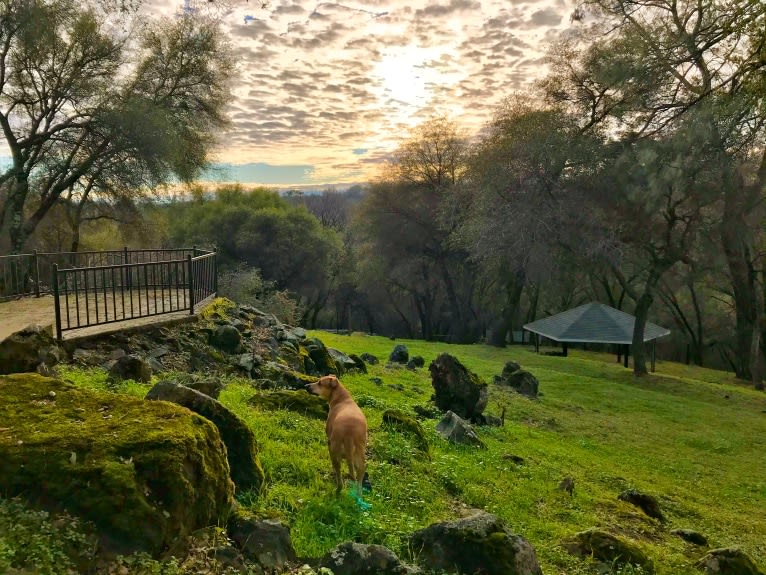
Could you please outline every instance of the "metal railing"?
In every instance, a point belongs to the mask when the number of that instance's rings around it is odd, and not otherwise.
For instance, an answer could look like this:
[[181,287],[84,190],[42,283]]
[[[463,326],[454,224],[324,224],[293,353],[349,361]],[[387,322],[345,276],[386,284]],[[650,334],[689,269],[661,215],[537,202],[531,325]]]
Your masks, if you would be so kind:
[[188,310],[192,315],[196,305],[217,292],[217,252],[195,248],[181,249],[116,250],[97,252],[38,253],[0,256],[0,299],[47,294],[52,294],[54,299],[56,337],[61,340],[63,331]]

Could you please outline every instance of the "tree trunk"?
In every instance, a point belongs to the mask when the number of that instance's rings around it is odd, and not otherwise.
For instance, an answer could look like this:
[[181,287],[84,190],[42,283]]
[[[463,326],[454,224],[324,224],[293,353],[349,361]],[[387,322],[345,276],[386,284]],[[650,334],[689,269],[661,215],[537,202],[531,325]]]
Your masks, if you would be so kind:
[[28,181],[25,174],[19,173],[16,178],[14,184],[9,191],[7,199],[7,210],[8,230],[10,242],[11,253],[21,253],[27,238],[24,232],[24,208],[29,190]]
[[653,301],[653,297],[651,293],[650,289],[646,289],[643,294],[639,297],[636,307],[635,314],[635,322],[632,341],[632,345],[634,368],[634,376],[643,376],[648,374],[646,363],[646,347],[644,341],[644,332],[647,321],[648,312]]
[[727,189],[724,196],[724,212],[720,227],[722,244],[730,275],[733,291],[736,314],[735,372],[737,378],[750,380],[752,376],[750,369],[751,346],[756,318],[754,303],[756,295],[750,272],[749,252],[744,234],[748,232],[742,209],[743,200],[740,187],[735,185]]

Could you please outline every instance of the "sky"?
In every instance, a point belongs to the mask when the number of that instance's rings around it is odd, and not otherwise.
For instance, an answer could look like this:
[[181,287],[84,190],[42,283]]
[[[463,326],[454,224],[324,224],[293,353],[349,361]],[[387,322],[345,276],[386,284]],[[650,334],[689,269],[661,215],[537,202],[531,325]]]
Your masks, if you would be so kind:
[[543,57],[547,47],[572,25],[569,16],[576,0],[348,0],[332,1],[302,0],[142,0],[146,16],[215,15],[222,23],[235,53],[236,70],[228,112],[232,127],[221,135],[212,157],[213,167],[201,180],[285,187],[355,184],[371,180],[413,127],[433,117],[448,116],[469,134],[477,133],[505,97],[525,89],[545,72]]
[[[226,3],[226,9],[219,12],[234,49],[237,71],[229,113],[233,125],[215,151],[216,169],[207,175],[207,179],[277,186],[366,182],[414,126],[434,116],[448,115],[470,133],[477,133],[503,98],[526,87],[544,72],[543,57],[546,49],[569,25],[574,0],[354,0],[331,2],[307,0],[187,0],[205,10],[216,1]],[[168,15],[181,9],[185,0],[145,0],[145,11]]]

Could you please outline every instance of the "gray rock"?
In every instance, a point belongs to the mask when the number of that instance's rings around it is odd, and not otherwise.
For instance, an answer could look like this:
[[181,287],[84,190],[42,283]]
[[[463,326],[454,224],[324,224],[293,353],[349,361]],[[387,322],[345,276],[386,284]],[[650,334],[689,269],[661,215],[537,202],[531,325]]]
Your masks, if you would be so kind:
[[484,444],[477,435],[469,423],[461,418],[452,411],[448,411],[440,422],[436,425],[436,431],[445,439],[453,443],[471,445],[484,448]]
[[469,371],[453,356],[443,353],[436,358],[429,366],[433,387],[435,391],[434,400],[437,407],[443,411],[451,411],[462,418],[472,420],[481,414],[487,405],[488,397],[487,385],[481,381],[476,374]]
[[259,355],[251,353],[240,354],[236,359],[235,365],[245,371],[248,375],[252,376],[255,369],[261,365],[262,365],[263,361]]
[[407,346],[403,344],[397,344],[394,348],[389,357],[389,362],[402,364],[406,364],[409,359],[409,354]]
[[305,329],[300,327],[296,327],[292,329],[293,334],[298,338],[302,340],[306,338],[307,337],[307,333]]
[[221,392],[226,386],[217,378],[210,377],[210,378],[191,379],[191,380],[182,383],[182,384],[214,399],[218,399]]
[[537,398],[539,391],[539,382],[536,377],[527,371],[521,370],[517,370],[509,375],[496,376],[494,381],[496,384],[509,387],[521,394],[531,398]]
[[212,335],[210,339],[210,344],[219,349],[228,353],[235,353],[239,350],[241,341],[241,335],[239,330],[231,324],[226,324],[218,327]]
[[281,569],[288,564],[297,560],[296,554],[291,540],[290,529],[277,520],[260,520],[238,514],[234,514],[227,527],[228,535],[242,552],[247,560],[257,562],[262,568],[270,570]]
[[156,359],[156,358],[151,357],[146,360],[146,361],[149,366],[152,370],[153,374],[161,371],[165,368],[164,367],[161,362]]
[[166,380],[155,385],[146,395],[146,400],[158,400],[169,401],[183,406],[211,421],[218,428],[221,438],[226,446],[231,478],[239,490],[259,489],[263,482],[264,476],[258,457],[255,439],[252,431],[244,421],[216,400],[195,390],[172,381]]
[[326,554],[321,561],[321,566],[329,568],[336,575],[399,575],[414,574],[418,571],[402,563],[394,553],[385,547],[378,545],[368,545],[352,542],[346,542],[339,545]]
[[[108,360],[112,361],[117,360],[128,354],[122,348],[118,348],[111,351],[107,357]],[[74,353],[86,351],[84,350],[76,349]]]
[[742,551],[736,548],[721,548],[711,550],[694,565],[708,575],[764,575],[752,559]]
[[148,358],[160,358],[170,353],[170,350],[164,346],[160,346],[148,352],[147,355]]
[[520,370],[521,368],[520,364],[514,361],[509,361],[505,363],[502,372],[502,377],[506,378],[515,372]]
[[360,358],[367,363],[371,365],[375,365],[379,363],[379,361],[377,357],[371,354],[365,352],[360,355]]
[[109,371],[108,379],[113,382],[118,382],[124,380],[133,380],[138,382],[147,383],[151,382],[152,369],[146,361],[136,355],[126,355],[116,360]]
[[418,558],[418,563],[427,570],[454,572],[469,574],[480,573],[484,575],[542,575],[542,571],[538,563],[535,550],[526,539],[513,533],[494,515],[479,510],[475,515],[454,521],[438,523],[416,532],[411,536],[410,545],[414,553]]
[[341,375],[347,372],[357,368],[356,361],[352,358],[339,350],[332,348],[327,348],[327,351],[334,361]]
[[60,354],[51,333],[39,325],[30,325],[19,331],[12,334],[0,342],[0,374],[6,374],[26,372],[34,372],[41,363],[45,363],[48,368],[53,367],[60,359]]

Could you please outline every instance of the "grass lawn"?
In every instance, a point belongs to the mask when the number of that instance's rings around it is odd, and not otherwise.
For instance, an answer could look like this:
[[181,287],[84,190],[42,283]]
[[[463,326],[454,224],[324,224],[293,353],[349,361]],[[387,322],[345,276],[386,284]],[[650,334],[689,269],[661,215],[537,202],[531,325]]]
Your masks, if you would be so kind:
[[[660,575],[699,574],[692,564],[704,553],[669,533],[672,528],[691,528],[706,535],[712,547],[739,546],[762,566],[766,567],[766,395],[736,382],[731,374],[658,361],[656,374],[637,380],[610,355],[571,350],[568,358],[539,355],[523,347],[463,346],[357,335],[345,336],[313,331],[327,345],[348,353],[373,353],[382,361],[366,374],[348,374],[341,379],[366,413],[370,428],[368,469],[374,490],[365,498],[373,507],[360,511],[348,493],[335,498],[322,421],[288,411],[262,411],[246,404],[255,391],[246,379],[232,379],[220,399],[252,426],[260,446],[268,484],[260,497],[246,493],[239,496],[242,503],[261,513],[280,517],[291,525],[294,544],[299,556],[319,556],[346,539],[386,545],[406,560],[412,557],[406,541],[413,531],[437,521],[454,518],[476,507],[502,516],[511,529],[533,543],[545,575],[594,573],[592,566],[565,553],[560,541],[578,532],[595,526],[629,538],[647,551]],[[432,393],[428,364],[441,352],[449,352],[489,383],[508,360],[515,360],[539,379],[542,396],[535,401],[491,385],[487,413],[499,416],[506,409],[505,426],[478,428],[487,450],[455,446],[441,439],[434,430],[436,420],[423,421],[432,448],[429,460],[406,435],[380,428],[383,410],[395,407],[411,414],[413,405],[427,403]],[[619,492],[631,487],[657,496],[667,520],[663,525],[635,508],[616,499]],[[410,354],[424,356],[427,366],[416,371],[385,368],[386,359],[396,343],[407,344]],[[101,387],[102,375],[67,372],[65,377]],[[574,495],[555,489],[564,476],[575,478]],[[147,386],[128,386],[127,391],[144,395]],[[524,457],[524,464],[516,465],[507,455]]]

